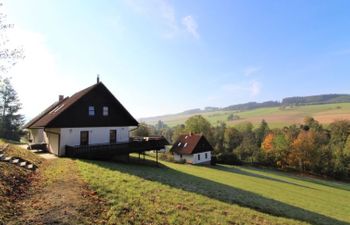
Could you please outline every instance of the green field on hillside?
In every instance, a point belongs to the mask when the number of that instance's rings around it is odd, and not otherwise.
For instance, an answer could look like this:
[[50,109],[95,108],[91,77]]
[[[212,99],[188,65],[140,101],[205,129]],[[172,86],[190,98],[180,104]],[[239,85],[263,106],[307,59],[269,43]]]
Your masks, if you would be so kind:
[[[265,119],[269,124],[271,128],[286,126],[296,123],[301,123],[306,116],[311,116],[323,124],[328,124],[338,119],[350,119],[350,103],[338,103],[336,104],[332,104],[312,105],[291,107],[284,109],[277,107],[262,108],[258,109],[243,111],[225,111],[207,112],[201,114],[214,125],[218,121],[224,121],[231,125],[234,125],[243,122],[249,121],[256,125],[260,123],[262,119]],[[145,123],[154,124],[160,119],[170,126],[174,126],[185,122],[187,118],[197,114],[185,115],[178,114],[169,116],[159,117],[155,119],[145,119]],[[227,117],[232,113],[239,116],[240,120],[231,121],[227,121]]]
[[78,164],[83,177],[97,193],[109,201],[111,208],[108,213],[110,223],[123,224],[271,224],[343,224],[350,224],[350,184],[335,182],[293,175],[271,170],[242,167],[218,165],[213,167],[204,167],[163,162],[160,168],[148,165],[120,164],[111,162],[83,161],[78,160]]

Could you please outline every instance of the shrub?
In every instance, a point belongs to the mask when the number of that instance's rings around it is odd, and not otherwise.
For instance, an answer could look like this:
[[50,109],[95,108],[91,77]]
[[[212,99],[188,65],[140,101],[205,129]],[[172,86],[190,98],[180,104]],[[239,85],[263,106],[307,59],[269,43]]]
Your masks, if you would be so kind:
[[236,154],[229,152],[224,152],[226,153],[221,153],[216,156],[217,163],[227,164],[232,165],[242,165],[242,163],[239,159]]

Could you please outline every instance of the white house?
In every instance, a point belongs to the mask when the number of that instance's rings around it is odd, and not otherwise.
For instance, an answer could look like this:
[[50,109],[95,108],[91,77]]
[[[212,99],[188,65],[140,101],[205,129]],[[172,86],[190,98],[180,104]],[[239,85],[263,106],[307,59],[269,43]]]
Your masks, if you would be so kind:
[[103,83],[98,80],[97,83],[87,88],[76,93],[70,97],[59,96],[59,100],[53,104],[36,117],[27,123],[24,128],[28,129],[32,143],[47,143],[48,149],[51,153],[60,156],[65,156],[65,145],[71,146],[86,145],[125,143],[129,141],[129,130],[134,127],[138,127],[138,123],[105,86]]
[[195,164],[210,164],[211,160],[211,153],[213,150],[212,146],[209,143],[203,135],[199,134],[195,134],[189,133],[191,134],[181,135],[176,142],[175,142],[170,151],[172,151],[173,152],[175,161],[180,161],[184,160],[186,163]]

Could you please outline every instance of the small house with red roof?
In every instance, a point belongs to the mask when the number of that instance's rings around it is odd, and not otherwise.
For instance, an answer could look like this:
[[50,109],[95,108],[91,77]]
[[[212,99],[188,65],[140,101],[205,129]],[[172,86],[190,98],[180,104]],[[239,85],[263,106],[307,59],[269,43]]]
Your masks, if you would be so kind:
[[196,134],[188,133],[190,134],[181,135],[177,140],[172,147],[170,151],[174,153],[174,160],[179,162],[184,161],[191,164],[210,164],[213,148],[207,140],[204,135],[200,134]]

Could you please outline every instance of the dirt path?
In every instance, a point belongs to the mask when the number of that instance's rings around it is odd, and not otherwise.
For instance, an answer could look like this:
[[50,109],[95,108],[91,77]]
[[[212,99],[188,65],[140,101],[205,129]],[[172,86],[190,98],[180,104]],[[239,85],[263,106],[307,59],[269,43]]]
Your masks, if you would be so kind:
[[106,202],[97,196],[95,192],[91,191],[80,177],[76,163],[70,159],[55,159],[53,160],[48,160],[34,179],[26,197],[17,203],[22,209],[21,214],[11,224],[34,224],[36,225],[43,224],[105,224]]

